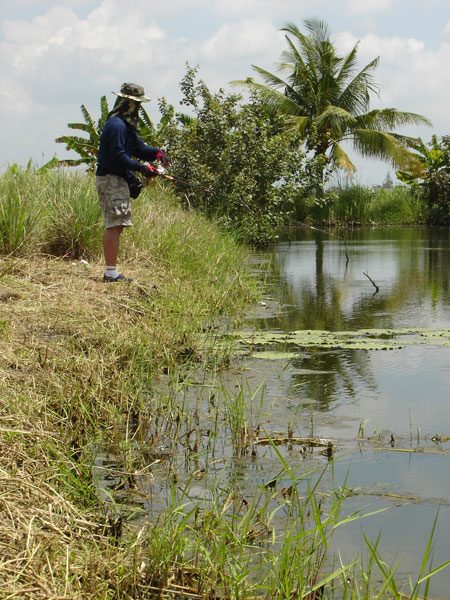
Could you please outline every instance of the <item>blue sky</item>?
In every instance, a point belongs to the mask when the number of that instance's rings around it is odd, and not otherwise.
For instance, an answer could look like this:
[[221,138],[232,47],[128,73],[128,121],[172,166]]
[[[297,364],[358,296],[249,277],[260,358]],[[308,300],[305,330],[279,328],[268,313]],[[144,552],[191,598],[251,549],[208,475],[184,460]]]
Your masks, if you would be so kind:
[[[62,158],[70,155],[53,139],[68,131],[66,123],[81,120],[80,105],[84,103],[94,117],[98,117],[100,96],[106,95],[111,104],[123,80],[141,83],[154,101],[147,107],[152,117],[158,122],[157,98],[164,97],[177,108],[180,97],[179,83],[185,71],[186,61],[200,66],[200,75],[213,92],[220,87],[230,90],[229,82],[252,74],[252,63],[272,71],[285,46],[284,34],[279,30],[287,21],[302,26],[303,19],[318,18],[327,22],[337,47],[343,54],[359,39],[360,67],[380,55],[376,79],[380,86],[380,98],[373,97],[372,107],[390,106],[425,115],[433,121],[433,129],[410,128],[402,133],[421,136],[427,142],[434,132],[439,136],[450,133],[448,101],[450,94],[450,0],[212,0],[165,0],[161,2],[110,0],[0,0],[0,169],[12,163],[26,164],[30,158],[40,165],[55,154]],[[358,169],[357,178],[364,183],[380,183],[393,168],[351,155]]]

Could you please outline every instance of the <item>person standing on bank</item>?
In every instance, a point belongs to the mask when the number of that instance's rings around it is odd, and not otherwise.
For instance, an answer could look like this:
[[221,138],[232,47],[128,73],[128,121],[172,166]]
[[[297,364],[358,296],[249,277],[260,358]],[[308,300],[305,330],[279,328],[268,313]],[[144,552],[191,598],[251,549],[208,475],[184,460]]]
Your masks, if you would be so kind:
[[[138,197],[140,181],[133,172],[139,172],[149,178],[159,175],[157,169],[153,166],[140,163],[136,159],[152,162],[156,160],[166,168],[168,164],[168,157],[161,149],[151,147],[144,143],[137,133],[139,121],[139,110],[142,102],[151,101],[145,94],[142,86],[131,83],[123,83],[120,92],[113,92],[118,97],[113,108],[109,114],[101,134],[97,159],[96,180],[97,191],[105,222],[105,230],[103,238],[103,248],[106,267],[103,282],[131,282],[132,280],[116,271],[120,237],[125,227],[132,227],[132,221],[130,197]],[[137,183],[138,191],[133,193]]]

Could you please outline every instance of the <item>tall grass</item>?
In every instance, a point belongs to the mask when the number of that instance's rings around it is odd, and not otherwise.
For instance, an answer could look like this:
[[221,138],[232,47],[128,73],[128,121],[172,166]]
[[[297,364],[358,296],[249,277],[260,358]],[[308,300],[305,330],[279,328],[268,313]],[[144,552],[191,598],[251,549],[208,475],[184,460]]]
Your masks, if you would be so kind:
[[101,248],[101,238],[103,230],[103,225],[101,211],[93,178],[83,174],[69,174],[62,171],[45,173],[41,177],[48,200],[46,207],[42,245],[43,250],[53,255],[62,256],[73,259],[82,258],[89,259],[100,256]]
[[357,221],[366,221],[370,220],[371,208],[375,200],[375,192],[360,185],[356,185],[338,189],[336,201],[330,206],[330,213],[335,220],[339,222],[346,223]]
[[[0,525],[2,548],[0,597],[42,599],[51,597],[132,598],[153,595],[145,590],[147,572],[140,569],[138,541],[120,535],[120,512],[104,506],[91,477],[96,444],[120,456],[125,481],[132,480],[136,463],[132,450],[151,425],[155,432],[154,446],[148,443],[151,465],[162,425],[170,432],[179,408],[161,400],[153,402],[153,381],[173,373],[181,363],[208,362],[214,349],[212,343],[206,358],[199,332],[206,326],[213,328],[217,317],[236,315],[251,298],[256,299],[256,285],[245,269],[246,249],[205,219],[181,210],[165,189],[148,190],[134,206],[135,227],[125,232],[120,256],[137,282],[130,286],[108,286],[100,282],[103,269],[100,252],[102,224],[98,216],[92,177],[57,173],[7,172],[1,180],[12,212],[17,208],[8,181],[39,210],[32,236],[13,248],[17,256],[0,256],[0,404],[2,447],[0,455],[0,511],[5,517]],[[178,557],[170,553],[162,566],[169,570]],[[162,527],[145,541],[146,550],[163,531]],[[75,256],[91,257],[89,262],[73,260]],[[82,230],[90,234],[81,240]]]
[[91,258],[99,255],[101,248],[102,219],[93,178],[83,174],[74,174],[61,171],[49,171],[41,172],[22,169],[14,164],[0,177],[0,253],[21,255],[27,252],[42,250],[54,256],[64,256],[68,258]]
[[426,217],[426,206],[420,195],[405,186],[399,186],[389,189],[369,188],[359,184],[342,186],[334,190],[334,199],[319,206],[311,207],[311,216],[317,223],[323,220],[338,224],[378,224],[385,225],[389,224],[404,225],[418,224],[424,221]]
[[40,186],[40,177],[35,173],[25,171],[16,166],[9,168],[0,179],[0,254],[16,254],[24,253],[38,242],[42,229],[42,213],[47,200],[44,189]]
[[369,219],[375,223],[384,224],[391,224],[406,225],[419,224],[425,221],[426,217],[426,207],[425,203],[418,193],[412,191],[408,188],[404,186],[399,186],[392,189],[383,189],[376,193],[373,198],[369,213]]

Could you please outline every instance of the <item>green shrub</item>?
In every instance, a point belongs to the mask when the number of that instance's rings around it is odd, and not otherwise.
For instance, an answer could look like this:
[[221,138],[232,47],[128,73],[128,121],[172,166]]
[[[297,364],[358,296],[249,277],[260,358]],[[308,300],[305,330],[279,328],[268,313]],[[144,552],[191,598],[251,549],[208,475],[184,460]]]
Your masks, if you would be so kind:
[[[167,147],[171,162],[171,174],[193,185],[179,187],[182,199],[186,204],[218,219],[224,229],[233,229],[244,240],[262,244],[276,238],[280,226],[285,224],[294,207],[295,198],[301,192],[304,196],[317,176],[309,163],[316,164],[316,159],[307,159],[300,147],[301,139],[299,135],[283,133],[282,123],[279,118],[268,115],[262,104],[255,96],[247,104],[243,104],[241,95],[227,94],[222,90],[213,94],[202,81],[197,82],[197,69],[189,67],[181,85],[184,95],[183,103],[194,112],[195,117],[188,118],[183,114],[174,114],[173,108],[162,101],[160,108],[166,121]],[[205,193],[204,188],[210,189],[212,193]]]

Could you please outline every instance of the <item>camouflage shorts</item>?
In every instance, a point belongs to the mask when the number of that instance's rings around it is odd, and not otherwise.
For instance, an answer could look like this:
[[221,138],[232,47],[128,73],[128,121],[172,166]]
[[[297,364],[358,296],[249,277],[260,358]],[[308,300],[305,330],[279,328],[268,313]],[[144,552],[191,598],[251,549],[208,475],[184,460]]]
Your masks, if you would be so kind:
[[121,177],[114,175],[96,176],[96,184],[99,200],[103,213],[106,228],[118,226],[132,226],[132,220],[130,198],[128,183]]

